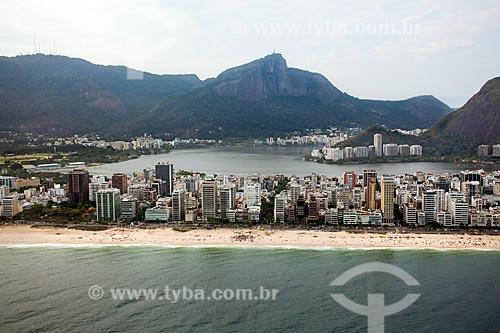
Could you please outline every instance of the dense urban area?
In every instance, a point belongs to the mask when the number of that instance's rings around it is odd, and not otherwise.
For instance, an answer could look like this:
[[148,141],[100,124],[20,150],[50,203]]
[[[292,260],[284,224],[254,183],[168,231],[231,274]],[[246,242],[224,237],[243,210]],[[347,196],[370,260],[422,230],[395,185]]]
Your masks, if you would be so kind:
[[423,172],[399,175],[379,175],[376,170],[365,170],[360,174],[346,170],[343,175],[333,176],[312,174],[303,178],[281,175],[224,175],[212,176],[179,170],[175,172],[173,163],[164,162],[131,175],[116,173],[110,179],[97,175],[90,176],[84,165],[73,164],[74,168],[58,182],[51,178],[0,176],[1,213],[3,221],[59,223],[128,223],[132,222],[193,223],[269,223],[299,225],[339,225],[392,226],[396,225],[448,227],[500,227],[500,171],[488,173],[482,170],[463,171],[458,174],[428,174]]

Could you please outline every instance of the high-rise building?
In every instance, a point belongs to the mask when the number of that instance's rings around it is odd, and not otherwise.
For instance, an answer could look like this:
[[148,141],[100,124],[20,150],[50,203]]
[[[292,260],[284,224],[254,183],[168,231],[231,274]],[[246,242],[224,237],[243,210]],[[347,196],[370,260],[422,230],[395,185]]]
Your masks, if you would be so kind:
[[405,213],[404,217],[405,223],[409,224],[410,225],[416,225],[417,223],[417,211],[416,207],[412,204],[405,206]]
[[436,193],[436,212],[446,211],[445,200],[445,194],[446,194],[445,190],[441,189],[436,189],[434,190]]
[[297,221],[298,223],[302,223],[305,217],[306,211],[305,199],[303,194],[300,194],[297,200],[296,205],[296,209]]
[[325,219],[325,224],[338,224],[338,213],[336,208],[331,208],[326,210],[324,215]]
[[1,200],[5,197],[9,195],[10,192],[8,187],[6,186],[0,186],[0,200]]
[[371,178],[371,177],[376,179],[377,177],[377,171],[375,170],[363,170],[363,187],[366,187],[368,184],[368,179]]
[[480,182],[478,181],[467,181],[463,183],[462,184],[462,189],[465,194],[466,199],[469,204],[471,203],[473,198],[476,198],[480,196],[481,190]]
[[450,202],[450,212],[452,216],[453,224],[455,226],[466,226],[468,223],[468,204],[464,200],[458,199],[451,199]]
[[8,176],[0,176],[0,186],[6,186],[10,189],[15,188],[14,183],[16,179],[16,177]]
[[356,183],[356,175],[354,171],[350,171],[348,172],[344,172],[343,177],[343,184],[351,188],[351,189],[355,187]]
[[19,208],[18,197],[14,195],[13,196],[9,195],[5,196],[2,200],[3,212],[3,216],[8,218],[12,218],[19,214]]
[[493,145],[492,154],[492,156],[496,157],[500,157],[500,144],[496,144],[498,145]]
[[381,185],[381,208],[383,215],[383,219],[384,223],[394,223],[394,203],[395,183],[393,178],[388,176],[382,176]]
[[436,222],[436,205],[437,195],[436,191],[425,191],[423,194],[423,210],[425,214],[425,224],[430,224]]
[[452,214],[448,212],[441,212],[443,211],[436,213],[436,222],[440,225],[444,226],[449,227],[453,226],[453,221]]
[[151,183],[151,187],[155,188],[159,196],[164,197],[168,195],[168,185],[167,181],[161,180],[162,179],[157,179]]
[[500,194],[500,181],[495,181],[494,184],[493,189],[494,195],[499,196]]
[[410,155],[413,156],[421,156],[423,154],[423,150],[421,145],[414,145],[410,146]]
[[353,194],[351,189],[343,185],[339,185],[341,186],[338,186],[336,191],[337,201],[336,199],[337,203],[342,203],[345,207],[349,207],[352,198],[352,194]]
[[285,223],[286,214],[287,208],[287,198],[286,194],[283,190],[282,192],[275,196],[274,209],[274,219],[276,223]]
[[156,188],[151,187],[147,187],[142,190],[142,200],[147,202],[151,202],[156,201],[158,197],[158,193],[156,189]]
[[175,189],[172,195],[172,218],[173,222],[181,222],[185,220],[185,191],[182,189]]
[[121,218],[125,220],[131,220],[135,218],[137,214],[137,200],[133,197],[129,197],[121,200]]
[[456,191],[452,191],[445,194],[445,204],[446,210],[451,211],[451,201],[454,200],[460,200],[464,201],[465,199],[465,195],[461,192]]
[[443,177],[439,177],[434,183],[434,187],[437,189],[441,189],[445,191],[445,192],[449,192],[451,187],[451,181]]
[[221,219],[226,220],[227,218],[227,214],[229,210],[233,210],[236,206],[236,188],[234,184],[225,184],[220,190],[220,203]]
[[248,206],[260,206],[261,202],[260,195],[260,184],[256,183],[250,183],[245,186],[244,194],[247,205]]
[[104,189],[109,188],[109,182],[107,181],[105,176],[99,175],[95,175],[90,179],[89,188],[89,201],[95,202],[96,200],[96,193],[100,190]]
[[116,221],[121,215],[121,208],[120,189],[111,188],[98,191],[96,195],[97,215],[98,220],[109,220]]
[[126,174],[122,173],[116,173],[112,175],[112,188],[115,188],[120,190],[120,194],[122,194],[127,193],[128,189],[128,178]]
[[75,169],[68,174],[68,196],[71,203],[84,203],[89,201],[89,172],[85,169],[78,168],[80,169]]
[[208,179],[203,180],[201,187],[202,211],[202,219],[207,222],[209,218],[215,218],[217,214],[217,184],[216,180],[210,178],[206,178]]
[[463,183],[473,181],[481,182],[481,173],[478,171],[471,171],[467,170],[465,171],[461,171],[460,174],[460,180],[462,184],[462,190],[464,193]]
[[150,168],[145,168],[144,170],[143,168],[143,173],[145,181],[147,182],[152,180],[154,174],[154,170]]
[[354,148],[354,158],[368,158],[369,156],[369,151],[368,147],[364,146],[359,146]]
[[366,187],[366,206],[368,210],[375,210],[376,208],[376,191],[377,179],[373,177],[369,177],[367,180],[368,182]]
[[312,188],[316,188],[316,187],[318,183],[318,177],[316,173],[312,173],[311,176],[311,186]]
[[300,185],[294,182],[290,184],[289,195],[290,201],[294,204],[295,204],[299,196],[302,191],[302,189]]
[[488,145],[479,145],[478,148],[478,156],[485,157],[490,155],[490,146]]
[[342,160],[344,157],[344,150],[339,148],[333,148],[333,150],[331,154],[332,160],[335,161]]
[[343,159],[353,159],[354,157],[354,148],[352,147],[345,147],[343,150]]
[[375,133],[374,138],[375,156],[379,157],[383,156],[383,150],[382,135],[380,134],[376,134]]
[[311,194],[309,197],[309,199],[307,201],[308,212],[307,221],[310,222],[315,222],[318,218],[318,203],[315,195]]
[[388,144],[384,144],[383,147],[383,155],[386,156],[397,156],[398,154],[398,145],[396,144],[390,143]]
[[398,152],[399,156],[409,156],[410,154],[410,146],[406,144],[403,144],[398,146]]
[[155,166],[156,176],[156,178],[162,180],[166,182],[166,190],[165,195],[169,196],[172,194],[174,187],[174,171],[173,164],[172,164],[168,162],[163,163],[162,161]]

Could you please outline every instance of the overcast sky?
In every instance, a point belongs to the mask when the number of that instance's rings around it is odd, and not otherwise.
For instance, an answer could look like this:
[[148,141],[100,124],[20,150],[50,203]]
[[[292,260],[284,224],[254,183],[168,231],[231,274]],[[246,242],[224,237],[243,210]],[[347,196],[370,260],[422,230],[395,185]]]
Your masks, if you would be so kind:
[[435,95],[453,107],[461,105],[489,79],[500,75],[500,2],[496,0],[444,0],[396,1],[390,0],[338,1],[334,0],[256,1],[221,0],[217,1],[188,0],[184,1],[62,0],[2,0],[0,19],[0,54],[10,56],[34,52],[33,40],[34,34],[43,53],[50,53],[55,40],[57,51],[64,55],[83,58],[95,63],[123,65],[155,73],[195,73],[202,79],[215,76],[225,69],[262,57],[276,50],[284,56],[290,66],[322,73],[338,88],[356,97],[379,99],[402,99],[416,95],[429,94]]

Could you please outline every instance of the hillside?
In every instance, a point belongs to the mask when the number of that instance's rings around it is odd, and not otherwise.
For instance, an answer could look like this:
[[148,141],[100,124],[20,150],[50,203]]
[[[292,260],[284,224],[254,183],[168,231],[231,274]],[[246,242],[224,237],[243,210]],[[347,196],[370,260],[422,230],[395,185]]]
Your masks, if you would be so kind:
[[143,80],[127,80],[126,67],[94,65],[84,60],[58,56],[37,55],[0,58],[0,130],[12,130],[31,131],[40,133],[75,134],[92,132],[108,136],[135,135],[146,133],[183,137],[219,138],[228,137],[256,137],[285,134],[310,128],[324,128],[328,126],[365,127],[372,125],[384,125],[390,128],[403,128],[407,129],[428,127],[450,111],[449,107],[432,96],[420,96],[401,101],[378,101],[355,98],[339,90],[320,74],[288,67],[284,58],[279,54],[274,54],[225,71],[215,78],[201,81],[194,75],[157,75],[145,73]]
[[420,137],[409,135],[403,134],[395,130],[391,130],[378,126],[370,126],[370,127],[358,134],[336,145],[336,147],[342,148],[347,147],[366,146],[373,145],[374,139],[374,134],[381,134],[383,143],[408,144],[410,145],[415,144],[421,144]]
[[95,132],[105,134],[110,125],[119,123],[123,126],[132,126],[127,122],[139,113],[147,111],[170,96],[186,93],[202,82],[194,75],[155,75],[144,72],[144,80],[127,80],[127,69],[122,66],[105,66],[95,65],[84,60],[58,56],[38,55],[12,57],[0,57],[0,130],[11,130],[32,131],[42,133],[52,132],[66,134]]
[[478,141],[466,138],[466,137],[445,131],[437,133],[430,133],[430,131],[418,136],[403,134],[397,131],[388,129],[378,126],[371,126],[360,133],[340,143],[335,146],[340,148],[373,145],[373,138],[374,134],[382,134],[382,138],[383,144],[390,143],[411,145],[416,144],[422,145],[424,156],[438,159],[444,157],[467,157],[474,156],[477,151]]
[[165,131],[172,135],[185,136],[196,134],[211,137],[245,137],[284,134],[309,128],[324,128],[331,125],[348,127],[355,126],[365,127],[376,124],[382,124],[392,128],[396,127],[410,129],[430,126],[450,111],[449,107],[432,96],[422,96],[400,101],[378,101],[358,99],[343,92],[334,86],[322,75],[288,67],[284,58],[279,54],[274,54],[225,71],[215,78],[206,81],[202,87],[182,96],[169,99],[150,112],[140,123],[153,125],[148,128],[153,131]]
[[500,76],[488,81],[480,90],[480,91],[470,98],[464,106],[440,120],[430,131],[431,134],[438,137],[444,134],[451,135],[458,135],[478,143],[491,144],[496,144],[500,143]]

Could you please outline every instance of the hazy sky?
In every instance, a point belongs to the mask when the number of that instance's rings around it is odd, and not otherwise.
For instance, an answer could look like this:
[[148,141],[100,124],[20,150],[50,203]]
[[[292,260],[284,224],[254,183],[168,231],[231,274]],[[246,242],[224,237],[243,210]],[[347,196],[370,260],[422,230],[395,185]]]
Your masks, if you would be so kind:
[[57,51],[64,55],[83,58],[98,64],[121,64],[155,73],[195,73],[201,78],[214,77],[226,68],[245,63],[275,51],[282,53],[290,66],[322,73],[340,89],[360,98],[389,99],[401,99],[416,95],[433,94],[452,106],[460,106],[487,80],[500,74],[500,2],[496,0],[430,0],[410,1],[380,0],[348,1],[344,0],[254,1],[223,0],[217,1],[158,1],[88,0],[82,1],[60,0],[2,0],[0,19],[0,54],[10,56],[33,52],[34,34],[42,52],[49,53],[55,39]]

